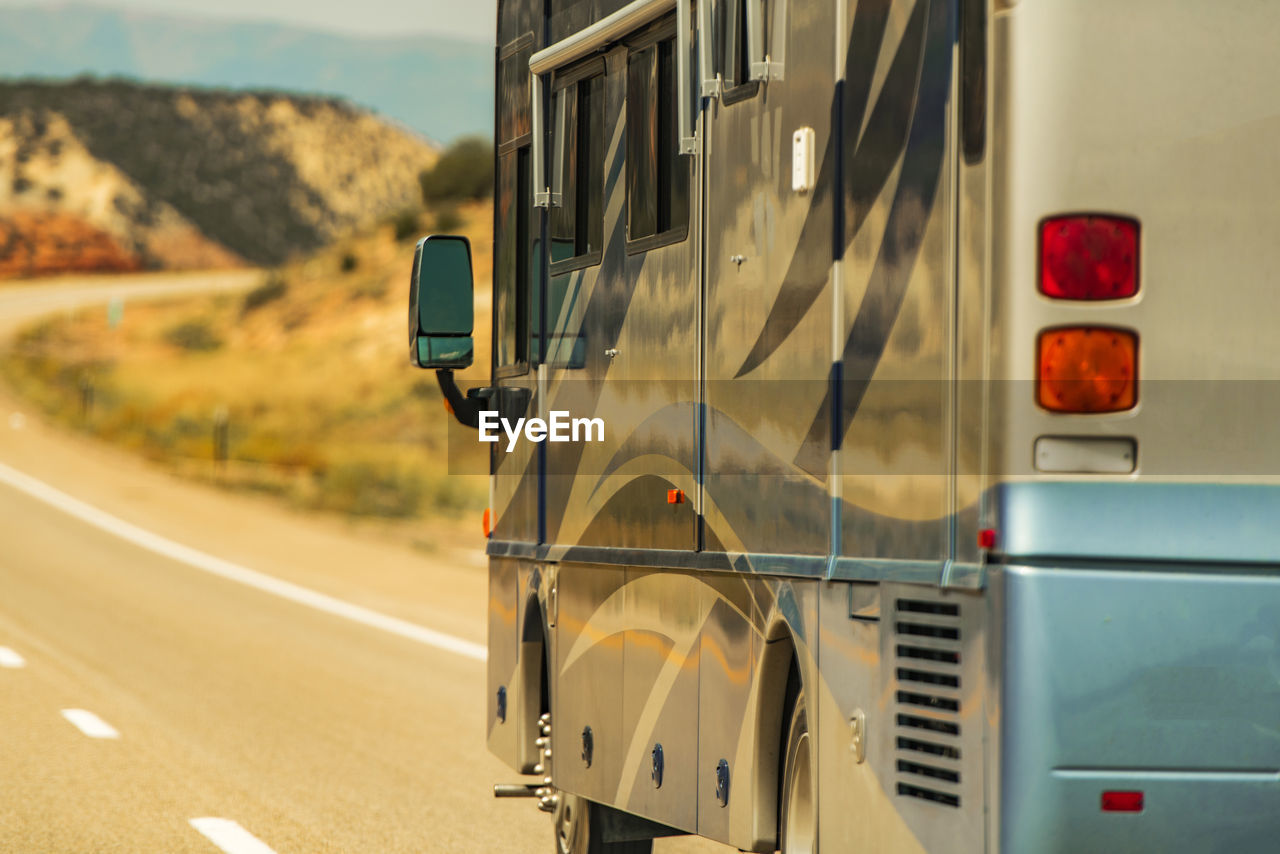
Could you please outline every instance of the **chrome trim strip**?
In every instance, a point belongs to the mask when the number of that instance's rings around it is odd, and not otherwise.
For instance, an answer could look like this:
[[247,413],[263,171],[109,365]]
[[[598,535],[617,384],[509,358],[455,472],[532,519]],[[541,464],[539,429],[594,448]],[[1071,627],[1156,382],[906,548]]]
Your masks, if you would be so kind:
[[[943,586],[944,572],[949,568],[941,561],[849,558],[841,557],[832,562],[828,555],[799,555],[752,553],[700,552],[676,550],[609,547],[553,546],[490,539],[486,551],[490,558],[517,558],[568,564],[592,564],[692,571],[741,573],[762,577],[819,578],[840,581],[890,582],[930,586]],[[986,566],[952,562],[945,580],[948,587],[975,590],[985,589],[987,581]]]
[[1177,780],[1201,780],[1213,782],[1280,782],[1280,769],[1253,770],[1203,769],[1194,768],[1176,769],[1153,768],[1149,769],[1133,768],[1116,769],[1101,767],[1094,768],[1058,767],[1051,770],[1052,776],[1066,778],[1093,779],[1104,778],[1120,780],[1158,779]]

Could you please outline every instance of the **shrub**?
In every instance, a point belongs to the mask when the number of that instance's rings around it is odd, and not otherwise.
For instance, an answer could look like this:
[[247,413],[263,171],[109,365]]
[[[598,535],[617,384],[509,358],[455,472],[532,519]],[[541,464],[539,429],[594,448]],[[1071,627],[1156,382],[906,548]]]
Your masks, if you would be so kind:
[[326,470],[320,478],[317,503],[321,508],[346,513],[353,516],[378,516],[394,518],[410,518],[418,514],[425,498],[426,486],[418,476],[387,466],[361,461],[336,464]]
[[385,297],[390,288],[390,284],[385,277],[378,277],[359,282],[350,290],[350,297],[353,301],[362,299],[379,300]]
[[276,274],[269,277],[260,285],[247,293],[244,298],[242,306],[242,315],[246,315],[259,308],[284,297],[288,290],[288,285],[284,278]]
[[419,177],[424,201],[427,205],[448,201],[483,199],[492,196],[494,184],[494,161],[492,144],[486,139],[481,137],[472,137],[458,141],[445,151],[432,169],[424,171]]
[[451,206],[447,206],[437,211],[434,218],[434,231],[437,233],[449,233],[454,232],[459,229],[463,222],[461,217],[455,208]]
[[441,393],[436,379],[419,378],[412,383],[409,389],[409,395],[416,399],[433,401],[441,398]]
[[400,242],[415,236],[418,230],[418,217],[416,211],[406,209],[395,215],[392,221],[395,240]]
[[164,335],[165,339],[171,344],[182,349],[195,352],[205,352],[219,349],[224,344],[212,328],[207,320],[193,319],[181,323],[167,330]]

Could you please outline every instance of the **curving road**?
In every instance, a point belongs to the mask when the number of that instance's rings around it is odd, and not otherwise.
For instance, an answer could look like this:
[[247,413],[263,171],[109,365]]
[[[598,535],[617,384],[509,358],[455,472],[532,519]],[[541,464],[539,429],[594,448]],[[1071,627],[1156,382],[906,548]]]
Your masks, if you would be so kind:
[[[226,494],[174,479],[117,451],[44,424],[6,390],[0,387],[0,766],[0,851],[45,854],[152,851],[245,854],[347,852],[549,852],[551,823],[528,802],[492,800],[490,785],[516,778],[486,752],[483,741],[485,562],[475,542],[424,524],[418,549],[375,525],[358,527],[295,514],[256,498]],[[260,272],[136,276],[0,285],[0,348],[20,326],[42,315],[122,298],[132,300],[252,286]],[[695,840],[662,840],[656,851],[732,851]]]
[[[184,485],[115,452],[41,424],[19,401],[0,389],[0,767],[0,850],[18,852],[315,852],[544,851],[550,848],[550,823],[527,802],[493,801],[488,787],[510,777],[483,749],[484,673],[475,651],[483,641],[485,578],[479,555],[442,552],[435,560],[356,530],[291,514],[267,504]],[[0,285],[0,337],[39,316],[122,297],[131,300],[251,286],[261,274],[243,272],[76,280]],[[266,574],[265,585],[212,571],[229,567]]]

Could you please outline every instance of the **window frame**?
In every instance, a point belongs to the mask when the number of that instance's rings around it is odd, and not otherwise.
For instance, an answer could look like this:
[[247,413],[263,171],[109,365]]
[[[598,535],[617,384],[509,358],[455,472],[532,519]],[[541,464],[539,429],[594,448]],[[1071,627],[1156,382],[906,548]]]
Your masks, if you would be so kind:
[[[723,34],[723,61],[722,78],[724,82],[721,101],[726,106],[751,99],[760,93],[761,81],[751,77],[751,64],[750,35],[748,28],[747,4],[761,0],[729,0],[733,4],[727,11]],[[737,79],[737,72],[744,63],[747,80],[743,81]]]
[[502,181],[502,157],[509,154],[514,160],[514,193],[511,203],[514,209],[515,282],[513,291],[515,332],[513,361],[504,364],[499,362],[499,353],[501,346],[501,318],[499,313],[498,286],[499,265],[497,256],[500,249],[497,238],[500,208],[496,197],[501,188],[495,187],[494,222],[495,226],[492,324],[490,329],[491,347],[491,375],[495,380],[527,375],[531,367],[532,334],[530,305],[539,284],[530,281],[534,258],[533,236],[535,229],[534,209],[525,193],[531,193],[532,147],[527,146],[511,146],[505,155],[496,157],[495,180]]
[[[623,40],[627,55],[623,73],[625,77],[623,115],[625,126],[625,148],[624,211],[625,251],[628,256],[644,253],[661,247],[685,241],[689,237],[694,190],[693,157],[679,153],[679,131],[673,128],[675,137],[671,154],[673,167],[681,163],[688,171],[688,215],[681,225],[638,238],[632,238],[630,232],[631,197],[630,180],[631,156],[630,100],[631,96],[629,62],[631,55],[669,40],[672,44],[672,64],[676,63],[675,53],[679,45],[677,29],[678,23],[674,15],[668,15],[641,31]],[[674,103],[668,106],[673,110],[678,110],[678,92],[673,88],[668,96]],[[659,149],[655,185],[661,169],[660,159],[662,155]],[[677,72],[673,69],[676,86],[682,85]],[[661,215],[661,198],[659,204],[659,218]],[[657,97],[663,97],[660,90]]]
[[[608,80],[606,64],[603,56],[592,56],[571,64],[552,73],[550,87],[551,97],[549,107],[551,111],[552,132],[549,144],[550,155],[554,158],[557,150],[554,134],[565,133],[565,128],[557,126],[559,119],[553,106],[557,94],[584,81],[600,78],[604,90],[601,105],[601,114],[596,120],[603,135],[607,136],[604,119],[608,103]],[[597,250],[575,255],[549,264],[548,273],[553,276],[571,272],[599,265],[603,258],[603,237],[602,244]],[[604,214],[606,203],[604,192],[606,164],[602,162],[600,166],[600,223],[603,236]],[[580,136],[577,142],[577,158],[574,164],[575,171],[579,171],[584,154],[589,157],[590,148]],[[579,213],[576,198],[574,204],[574,222],[576,231]],[[555,207],[550,205],[547,209],[549,220],[554,217]],[[565,194],[565,187],[552,188],[559,191],[563,200]],[[561,164],[551,163],[552,171],[563,168]],[[607,161],[607,140],[602,148]],[[575,89],[575,100],[581,90]],[[575,192],[577,185],[575,175]]]
[[[502,47],[498,53],[495,75],[497,87],[504,85],[502,77],[505,64],[512,61],[514,68],[522,70],[525,82],[517,86],[508,96],[517,100],[506,104],[500,99],[496,99],[495,120],[495,158],[530,144],[532,140],[532,123],[531,108],[527,94],[529,74],[528,69],[529,58],[534,51],[535,41],[532,33],[526,33]],[[504,109],[516,108],[516,118],[522,114],[529,123],[528,129],[508,139],[503,139]]]

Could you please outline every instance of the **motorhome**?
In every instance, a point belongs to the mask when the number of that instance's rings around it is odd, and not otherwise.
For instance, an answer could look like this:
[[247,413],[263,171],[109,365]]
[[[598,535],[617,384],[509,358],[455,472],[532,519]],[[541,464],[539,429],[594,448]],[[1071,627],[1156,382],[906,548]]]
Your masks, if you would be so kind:
[[662,836],[693,833],[751,852],[1272,852],[1280,835],[1280,446],[1271,430],[1280,415],[1280,154],[1280,4],[1256,0],[499,0],[496,39],[496,175],[491,382],[464,394],[452,372],[471,363],[473,311],[467,243],[442,235],[419,242],[409,321],[413,363],[435,369],[457,419],[601,419],[592,440],[491,443],[488,747],[525,779],[498,791],[531,796],[551,814],[559,852],[646,852]]

